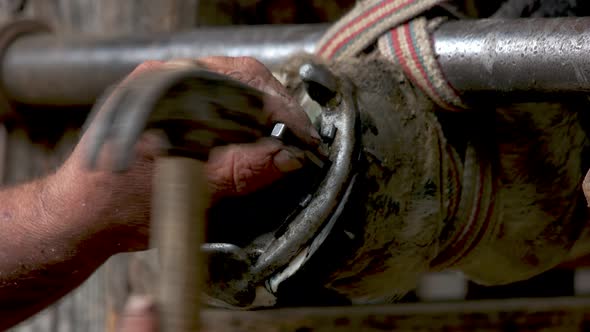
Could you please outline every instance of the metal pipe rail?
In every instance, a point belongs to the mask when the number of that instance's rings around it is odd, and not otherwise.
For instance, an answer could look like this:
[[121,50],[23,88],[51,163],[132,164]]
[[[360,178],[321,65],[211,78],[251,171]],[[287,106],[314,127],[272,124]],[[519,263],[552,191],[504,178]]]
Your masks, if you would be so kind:
[[252,56],[271,66],[298,52],[313,52],[315,43],[328,26],[322,25],[300,25],[296,26],[258,26],[206,28],[166,35],[122,37],[118,39],[99,39],[86,36],[76,36],[65,38],[48,34],[28,36],[17,39],[6,51],[2,62],[1,83],[10,99],[21,103],[37,105],[90,105],[109,86],[126,76],[136,65],[148,60],[166,60],[174,58],[195,58],[213,55],[242,56]]
[[[48,34],[20,37],[5,51],[0,74],[0,81],[8,96],[16,102],[37,105],[91,105],[104,89],[123,77],[138,64],[147,60],[164,60],[172,58],[193,58],[211,55],[253,56],[270,66],[276,65],[298,52],[313,52],[316,43],[326,29],[327,25],[296,25],[292,26],[249,26],[200,29],[168,35],[150,36],[136,36],[107,40],[79,36],[64,38]],[[461,94],[470,97],[483,93],[501,93],[506,96],[532,92],[539,93],[590,92],[590,17],[584,18],[549,18],[505,20],[495,19],[450,21],[442,25],[433,35],[434,47],[444,73],[451,84]]]

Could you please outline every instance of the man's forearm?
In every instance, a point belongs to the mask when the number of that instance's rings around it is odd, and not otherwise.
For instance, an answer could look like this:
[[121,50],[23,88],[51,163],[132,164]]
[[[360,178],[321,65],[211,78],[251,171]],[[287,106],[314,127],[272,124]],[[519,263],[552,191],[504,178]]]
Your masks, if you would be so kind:
[[56,174],[41,180],[0,191],[0,330],[7,328],[40,310],[80,284],[84,280],[112,254],[113,250],[99,239],[109,231],[92,219],[99,218],[97,211],[83,194],[76,198],[77,192],[72,192],[65,195],[59,191],[67,191]]
[[[56,174],[39,181],[0,191],[0,330],[23,319],[42,308],[78,285],[111,255],[118,252],[146,249],[149,238],[151,184],[154,159],[165,151],[169,143],[156,133],[144,133],[135,146],[133,164],[126,173],[111,173],[111,162],[119,157],[116,153],[131,153],[117,149],[116,141],[106,142],[98,152],[91,149],[100,135],[95,135],[95,130],[109,128],[112,124],[104,114],[98,112],[70,157]],[[298,149],[269,138],[252,143],[218,147],[212,150],[205,171],[212,197],[239,196],[259,190],[289,173],[303,167],[306,156]],[[207,69],[231,77],[266,93],[261,115],[270,127],[275,121],[285,123],[294,135],[309,148],[316,149],[322,140],[302,108],[264,65],[252,58],[211,57],[194,61],[147,62],[139,66],[129,77],[148,70],[177,68],[181,66]],[[96,170],[90,172],[88,162],[91,158],[97,160]]]

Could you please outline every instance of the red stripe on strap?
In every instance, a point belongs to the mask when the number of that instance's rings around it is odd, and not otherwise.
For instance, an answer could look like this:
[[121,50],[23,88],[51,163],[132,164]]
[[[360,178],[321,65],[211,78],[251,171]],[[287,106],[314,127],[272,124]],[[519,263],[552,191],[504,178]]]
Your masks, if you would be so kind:
[[410,53],[413,60],[420,73],[426,82],[427,88],[431,90],[432,94],[438,98],[440,102],[445,103],[443,104],[448,105],[445,100],[440,94],[434,86],[431,81],[422,63],[418,57],[417,52],[415,46],[411,37],[410,25],[406,23],[403,27],[405,34],[405,38],[407,45],[408,43]]
[[392,29],[390,33],[391,37],[390,36],[395,55],[403,69],[406,73],[410,72],[410,70],[407,64],[406,59],[403,55],[400,47],[400,43],[398,37],[398,30],[396,29]]
[[[347,44],[350,40],[355,38],[361,33],[366,31],[368,26],[371,26],[375,24],[375,22],[380,21],[383,17],[387,16],[405,6],[412,4],[416,0],[409,0],[385,12],[373,20],[369,22],[363,27],[353,34],[337,44],[337,46],[325,57],[329,59],[333,57],[343,45]],[[380,8],[386,5],[395,0],[383,2],[383,6],[381,5],[362,15],[356,18],[352,21],[347,24],[343,29],[339,30],[339,34],[348,29],[350,26],[368,16]],[[320,49],[320,54],[323,54],[328,47],[336,39],[333,38],[325,45]]]
[[[367,11],[357,16],[336,32],[335,31],[334,35],[338,35],[339,34],[343,31],[347,29],[358,22],[363,18],[371,14],[375,11],[385,6],[391,2],[396,0],[390,0],[388,1],[384,1],[381,3],[371,8]],[[328,48],[332,43],[334,39],[330,39],[325,45],[323,45],[319,52],[321,54],[325,52],[326,48]]]
[[[413,80],[418,86],[422,86],[416,78],[414,77],[413,72],[410,68],[408,64],[408,59],[404,56],[401,44],[403,42],[398,38],[399,34],[398,30],[399,31],[406,32],[407,26],[402,29],[398,28],[392,30],[392,41],[396,47],[395,46],[396,50],[395,54],[399,62],[407,76]],[[411,46],[411,38],[404,33],[404,41],[410,46]],[[408,47],[412,56],[411,60],[415,60],[415,51],[413,51],[413,47]],[[428,83],[427,79],[427,86],[421,88],[427,88],[431,87]],[[415,64],[419,69],[421,69],[419,64]]]

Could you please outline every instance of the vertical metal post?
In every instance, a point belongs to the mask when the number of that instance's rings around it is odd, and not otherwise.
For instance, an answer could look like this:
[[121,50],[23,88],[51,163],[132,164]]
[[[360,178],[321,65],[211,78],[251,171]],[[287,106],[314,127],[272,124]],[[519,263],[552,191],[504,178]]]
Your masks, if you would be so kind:
[[209,205],[208,193],[203,172],[203,162],[187,157],[160,157],[156,162],[153,191],[153,215],[152,219],[154,232],[152,237],[157,243],[160,251],[161,267],[158,295],[158,306],[160,314],[160,331],[171,332],[197,331],[199,327],[200,288],[202,280],[201,269],[200,245],[202,241],[206,211]]

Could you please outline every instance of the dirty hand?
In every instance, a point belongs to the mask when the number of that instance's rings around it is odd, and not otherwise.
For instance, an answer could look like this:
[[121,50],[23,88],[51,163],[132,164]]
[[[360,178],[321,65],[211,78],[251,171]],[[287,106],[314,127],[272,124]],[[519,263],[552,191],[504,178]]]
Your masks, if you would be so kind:
[[[150,210],[151,177],[154,158],[161,152],[164,145],[162,138],[149,132],[145,133],[136,146],[136,157],[130,169],[124,173],[113,173],[103,164],[108,163],[108,148],[101,152],[98,170],[89,170],[86,163],[90,138],[88,133],[94,129],[91,123],[72,155],[58,172],[57,191],[73,193],[65,203],[75,208],[84,208],[87,214],[100,222],[102,226],[109,229],[111,236],[106,240],[117,244],[116,252],[143,249],[147,246]],[[255,143],[223,146],[212,149],[206,167],[206,173],[212,197],[214,201],[222,197],[248,194],[270,184],[286,174],[302,167],[304,158],[303,153],[295,147],[283,145],[280,141],[270,138],[263,138]],[[233,78],[251,86],[265,93],[263,111],[268,119],[269,133],[274,122],[284,122],[301,141],[311,147],[319,144],[319,136],[301,108],[288,94],[286,90],[261,63],[251,58],[210,57],[196,60],[177,60],[166,62],[147,62],[139,66],[130,76],[144,71],[189,66],[203,66],[207,69]]]

